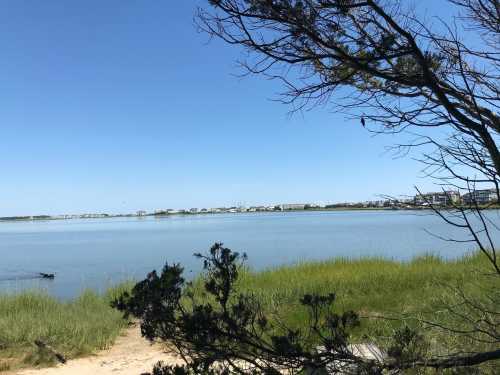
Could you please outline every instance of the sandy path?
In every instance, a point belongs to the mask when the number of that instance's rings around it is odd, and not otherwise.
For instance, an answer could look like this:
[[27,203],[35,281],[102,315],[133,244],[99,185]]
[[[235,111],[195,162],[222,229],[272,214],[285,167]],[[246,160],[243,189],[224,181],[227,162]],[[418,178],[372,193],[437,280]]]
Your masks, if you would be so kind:
[[159,345],[150,345],[145,339],[140,336],[139,328],[135,327],[127,330],[124,336],[120,336],[112,347],[108,350],[100,352],[94,356],[78,359],[68,361],[65,365],[61,365],[52,368],[21,370],[15,374],[22,375],[102,375],[106,374],[125,375],[138,375],[142,373],[151,371],[154,365],[161,360],[165,362],[174,363],[180,361],[164,353]]

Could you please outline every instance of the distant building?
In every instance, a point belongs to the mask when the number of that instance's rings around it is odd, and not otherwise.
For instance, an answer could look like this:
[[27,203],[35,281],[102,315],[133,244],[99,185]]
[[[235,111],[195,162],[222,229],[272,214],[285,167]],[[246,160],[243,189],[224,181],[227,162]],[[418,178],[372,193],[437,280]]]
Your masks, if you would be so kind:
[[305,206],[308,206],[308,208],[313,209],[318,209],[322,207],[319,204],[315,203],[311,203]]
[[139,216],[144,216],[148,213],[147,212],[143,210],[140,210],[136,212],[136,215]]
[[479,204],[484,204],[494,202],[498,200],[497,194],[495,189],[484,189],[480,190],[476,190],[467,193],[462,196],[463,203],[467,204],[471,204],[475,202]]
[[307,204],[284,204],[280,205],[281,210],[285,211],[286,210],[304,210],[306,205]]
[[191,213],[197,213],[198,212],[198,208],[192,208],[188,211]]
[[414,197],[414,201],[415,205],[422,206],[432,205],[435,206],[444,206],[449,205],[453,203],[459,203],[461,198],[459,191],[443,191],[441,192],[434,192],[419,194]]

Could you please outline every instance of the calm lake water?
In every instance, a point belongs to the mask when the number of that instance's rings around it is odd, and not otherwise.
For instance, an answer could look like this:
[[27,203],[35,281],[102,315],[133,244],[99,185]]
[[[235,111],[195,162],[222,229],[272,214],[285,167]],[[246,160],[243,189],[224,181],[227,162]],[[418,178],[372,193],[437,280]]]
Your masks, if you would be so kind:
[[[0,223],[0,291],[18,291],[28,288],[40,287],[61,298],[76,297],[85,287],[102,291],[112,284],[129,278],[142,279],[148,271],[161,268],[165,262],[180,262],[190,274],[195,275],[200,269],[200,264],[191,256],[195,252],[205,252],[216,240],[235,250],[248,253],[251,267],[258,269],[306,260],[318,260],[338,256],[354,257],[367,256],[380,256],[401,260],[407,260],[417,255],[430,252],[448,258],[460,256],[475,248],[473,244],[445,242],[429,234],[425,230],[444,236],[464,237],[463,232],[444,223],[441,219],[428,213],[405,211],[336,211],[332,212],[304,212],[173,216],[164,218],[133,218],[93,219],[58,221],[8,222]],[[55,272],[57,277],[53,280],[32,279],[39,272]],[[488,214],[496,221],[500,218],[500,212],[492,211]],[[495,237],[500,241],[500,236],[496,232]]]

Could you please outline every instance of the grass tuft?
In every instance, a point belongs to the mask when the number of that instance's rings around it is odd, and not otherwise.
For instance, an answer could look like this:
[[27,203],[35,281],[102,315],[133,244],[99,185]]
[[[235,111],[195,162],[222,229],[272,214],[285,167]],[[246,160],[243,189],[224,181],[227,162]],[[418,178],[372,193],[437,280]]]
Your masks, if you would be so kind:
[[89,290],[84,292],[76,299],[66,302],[62,302],[42,291],[35,290],[14,294],[5,294],[0,296],[0,370],[5,369],[19,368],[27,365],[42,365],[54,363],[54,359],[52,355],[41,350],[34,344],[35,340],[41,340],[69,359],[90,354],[109,347],[127,324],[120,313],[110,307],[110,301],[122,291],[130,288],[131,282],[112,288],[102,295]]

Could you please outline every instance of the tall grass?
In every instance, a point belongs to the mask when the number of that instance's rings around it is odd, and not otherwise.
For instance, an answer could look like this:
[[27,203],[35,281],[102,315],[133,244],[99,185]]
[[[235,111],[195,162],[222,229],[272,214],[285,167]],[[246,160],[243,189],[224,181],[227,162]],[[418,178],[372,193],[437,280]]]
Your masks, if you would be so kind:
[[[447,260],[431,254],[418,257],[404,263],[381,258],[368,258],[354,259],[340,258],[319,262],[307,262],[273,268],[260,272],[255,272],[250,269],[242,269],[236,287],[239,292],[253,294],[261,304],[274,331],[283,333],[283,326],[299,330],[306,335],[311,332],[311,318],[308,310],[299,302],[305,294],[325,294],[335,293],[337,297],[334,307],[338,312],[352,310],[361,315],[361,324],[351,332],[350,341],[356,343],[370,342],[387,351],[394,343],[393,337],[399,330],[408,326],[419,332],[418,350],[430,357],[437,357],[454,353],[478,352],[498,349],[498,343],[483,333],[462,334],[435,327],[434,323],[468,333],[473,323],[492,332],[494,324],[500,324],[496,303],[500,296],[500,279],[492,276],[493,268],[482,254],[476,252],[455,260]],[[204,279],[201,277],[193,282],[195,296],[203,301],[214,301],[203,290]],[[479,312],[462,303],[462,291],[470,301],[479,302],[487,309]],[[486,373],[499,374],[496,363],[490,365],[486,364],[481,367]],[[317,336],[309,337],[306,344],[314,346],[324,344]],[[424,371],[405,371],[409,373],[429,373]],[[471,321],[466,321],[462,316],[466,316]],[[485,315],[484,311],[494,312]]]
[[35,365],[46,364],[54,361],[54,356],[34,345],[35,340],[41,340],[68,358],[72,358],[93,353],[97,350],[108,348],[120,333],[127,323],[119,312],[110,307],[110,301],[122,291],[129,288],[131,284],[127,283],[108,290],[105,294],[101,295],[91,291],[85,291],[75,300],[64,302],[58,300],[42,291],[29,291],[18,294],[8,294],[0,295],[0,369],[16,368],[25,365]]
[[[358,330],[353,333],[354,340],[364,341],[369,337],[387,337],[402,322],[375,318],[373,316],[400,316],[404,314],[416,315],[435,311],[441,302],[450,298],[448,286],[459,285],[473,295],[480,295],[485,284],[484,278],[476,270],[486,270],[489,266],[481,254],[475,253],[456,260],[447,260],[431,255],[425,255],[404,263],[380,258],[368,258],[354,259],[340,258],[319,262],[305,262],[268,269],[260,272],[244,269],[238,282],[239,289],[256,295],[270,314],[275,314],[289,326],[300,328],[306,326],[308,317],[307,312],[299,302],[304,294],[315,293],[324,294],[336,292],[338,310],[353,310],[367,317]],[[87,290],[77,299],[67,302],[62,302],[39,291],[26,292],[15,295],[0,295],[0,370],[28,365],[48,364],[54,357],[40,351],[33,343],[39,338],[69,358],[81,356],[109,347],[127,324],[120,313],[110,307],[111,300],[132,286],[131,282],[109,290],[103,296]],[[202,294],[203,277],[199,276],[194,282],[195,291]],[[452,318],[443,314],[444,320]]]
[[424,305],[443,292],[439,284],[454,284],[477,276],[472,270],[480,269],[484,270],[488,266],[482,255],[475,253],[456,260],[446,260],[433,255],[424,255],[407,262],[400,262],[379,258],[366,258],[356,259],[338,258],[321,262],[308,262],[282,267],[272,268],[262,272],[244,271],[238,286],[244,290],[251,290],[270,306],[294,304],[306,293],[318,293],[323,294],[334,292],[338,295],[338,303],[345,309],[376,312],[421,310]]
[[[489,266],[482,254],[474,253],[455,260],[446,260],[431,254],[418,257],[406,262],[394,261],[382,258],[366,258],[356,259],[340,258],[319,262],[303,262],[288,266],[274,267],[258,273],[248,269],[243,270],[237,285],[239,291],[251,293],[256,296],[270,316],[276,316],[289,327],[302,328],[307,327],[308,311],[299,303],[304,294],[323,294],[335,293],[337,297],[335,307],[339,311],[353,310],[363,317],[361,326],[353,332],[353,340],[358,341],[390,336],[396,328],[402,325],[401,318],[412,317],[427,317],[437,318],[436,310],[443,311],[443,302],[453,300],[453,287],[465,288],[470,295],[479,297],[488,280],[482,276]],[[441,312],[438,318],[442,321],[457,326],[453,316]],[[202,295],[203,282],[201,278],[194,281],[194,288],[197,295]],[[408,318],[405,322],[409,325],[415,325],[415,319]]]

